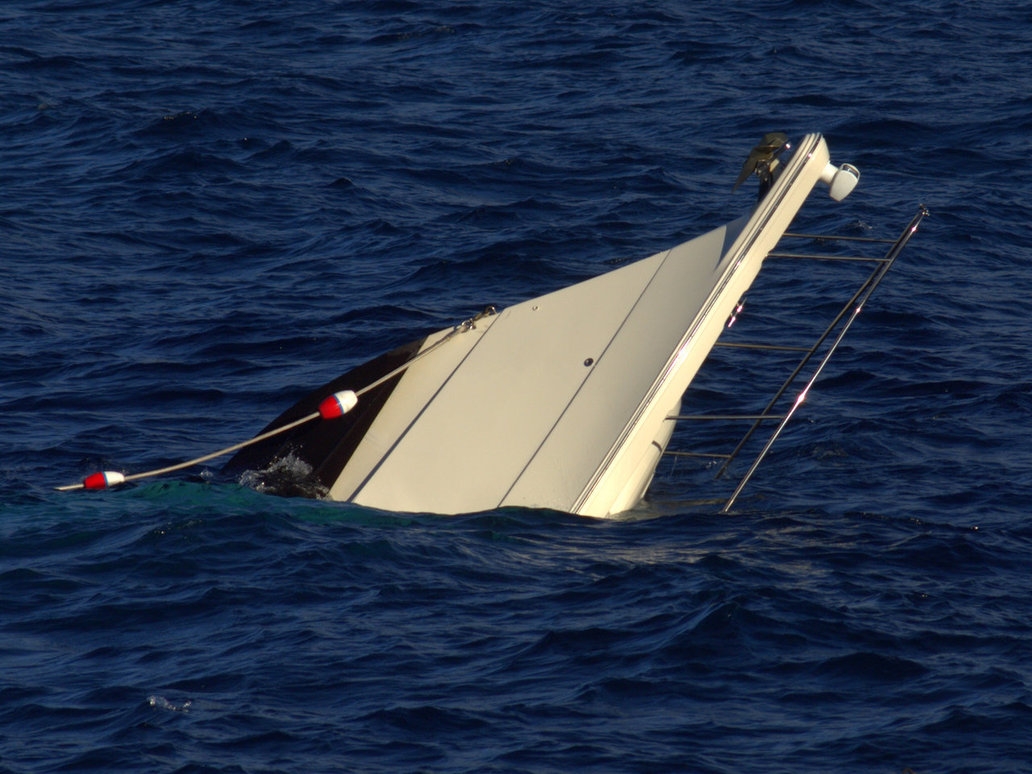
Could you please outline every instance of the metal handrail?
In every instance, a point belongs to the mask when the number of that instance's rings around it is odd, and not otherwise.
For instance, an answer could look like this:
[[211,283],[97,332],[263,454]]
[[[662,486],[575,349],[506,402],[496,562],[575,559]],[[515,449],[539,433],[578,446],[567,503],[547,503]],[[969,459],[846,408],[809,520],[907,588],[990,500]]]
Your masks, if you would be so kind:
[[[726,513],[730,510],[823,371],[867,301],[888,272],[923,220],[929,214],[925,205],[920,205],[917,213],[899,236],[895,239],[786,233],[782,238],[804,238],[818,240],[837,240],[887,244],[891,245],[882,257],[842,256],[788,252],[770,252],[767,257],[776,258],[866,262],[875,264],[872,270],[812,346],[792,346],[718,341],[715,346],[745,349],[802,352],[803,356],[760,413],[744,414],[728,414],[672,415],[665,418],[670,421],[749,421],[751,425],[730,453],[715,453],[676,451],[664,451],[667,456],[724,460],[715,477],[721,478],[759,428],[765,424],[777,421],[777,425],[719,512]],[[775,414],[773,410],[813,359],[823,348],[824,354],[787,412]],[[829,346],[824,344],[838,331]]]
[[[853,312],[841,327],[838,334],[802,390],[795,399],[792,406],[773,432],[722,508],[721,513],[728,512],[801,404],[844,338],[845,334],[859,315],[864,305],[890,269],[917,229],[920,223],[929,213],[925,205],[920,205],[918,212],[887,252],[884,260],[878,266],[836,318],[796,369],[764,411],[764,415],[768,414],[815,352],[843,318],[849,307],[853,305]],[[757,423],[750,428],[743,440],[725,463],[718,476],[726,469],[748,439],[761,424]]]

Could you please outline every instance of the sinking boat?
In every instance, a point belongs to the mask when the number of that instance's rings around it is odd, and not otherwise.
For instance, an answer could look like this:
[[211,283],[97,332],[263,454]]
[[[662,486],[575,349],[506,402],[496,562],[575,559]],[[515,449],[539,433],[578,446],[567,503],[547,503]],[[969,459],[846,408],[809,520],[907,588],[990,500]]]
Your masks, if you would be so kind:
[[[833,199],[843,200],[859,182],[859,171],[850,164],[833,165],[825,139],[817,133],[806,135],[793,147],[783,133],[770,133],[750,152],[735,187],[754,175],[760,179],[760,197],[748,214],[677,246],[580,283],[501,309],[488,307],[474,317],[383,354],[313,391],[253,438],[196,459],[144,473],[98,472],[65,489],[101,489],[136,479],[165,474],[235,452],[223,471],[262,491],[313,496],[396,512],[458,514],[512,507],[542,508],[596,517],[610,517],[634,508],[645,494],[663,454],[720,458],[723,473],[762,426],[777,425],[722,508],[730,509],[821,372],[866,301],[928,212],[922,207],[896,240],[862,240],[889,243],[882,257],[856,257],[874,267],[814,345],[800,348],[803,357],[760,413],[701,417],[680,414],[682,398],[768,258],[799,255],[775,250],[815,185],[826,184]],[[714,454],[667,450],[675,425],[716,419],[748,422],[749,428],[732,452]],[[804,383],[790,409],[778,414],[777,405],[792,386]],[[816,259],[850,260],[840,254]]]
[[389,511],[456,514],[510,507],[543,508],[603,518],[629,510],[641,500],[671,437],[683,396],[743,296],[816,184],[825,183],[836,201],[848,195],[860,178],[855,166],[831,164],[827,143],[820,134],[806,134],[794,149],[781,133],[767,135],[748,158],[738,182],[755,173],[760,179],[761,196],[751,213],[668,250],[572,286],[502,309],[488,308],[475,317],[384,354],[317,389],[267,426],[256,442],[237,452],[225,470],[248,474],[263,488],[318,496]]

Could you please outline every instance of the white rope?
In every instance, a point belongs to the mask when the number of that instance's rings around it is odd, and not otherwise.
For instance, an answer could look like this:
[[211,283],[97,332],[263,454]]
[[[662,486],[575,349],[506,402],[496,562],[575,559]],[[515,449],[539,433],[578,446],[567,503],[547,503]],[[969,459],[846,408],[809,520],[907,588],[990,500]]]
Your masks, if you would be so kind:
[[[159,476],[193,466],[255,444],[306,423],[320,416],[318,411],[287,424],[247,440],[191,460],[169,466],[148,471],[124,476],[123,481],[127,482],[147,478]],[[70,491],[85,488],[85,484],[81,482],[76,484],[56,487],[56,491]]]
[[[244,441],[184,462],[135,474],[119,475],[120,483],[155,477],[191,467],[256,444],[286,432],[320,417],[321,413],[317,411]],[[416,354],[404,363],[365,386],[353,392],[357,398],[363,395],[393,378],[440,347],[458,333],[473,329],[479,319],[494,313],[494,309],[490,307],[474,317],[469,319],[458,325],[435,342]],[[56,487],[56,491],[72,491],[86,488],[85,480],[80,483]]]

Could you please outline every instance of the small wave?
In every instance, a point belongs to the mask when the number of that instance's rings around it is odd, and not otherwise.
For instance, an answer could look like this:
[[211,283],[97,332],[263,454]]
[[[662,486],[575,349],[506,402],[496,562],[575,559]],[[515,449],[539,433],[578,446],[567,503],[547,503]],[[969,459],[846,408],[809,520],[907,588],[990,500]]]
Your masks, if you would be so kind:
[[186,700],[179,703],[172,702],[163,696],[157,695],[152,695],[147,698],[149,706],[173,712],[179,712],[188,713],[192,705],[192,700]]
[[276,460],[263,470],[247,470],[240,476],[239,484],[254,489],[259,492],[284,496],[298,496],[320,498],[325,497],[328,492],[327,488],[314,476],[312,466],[292,454]]

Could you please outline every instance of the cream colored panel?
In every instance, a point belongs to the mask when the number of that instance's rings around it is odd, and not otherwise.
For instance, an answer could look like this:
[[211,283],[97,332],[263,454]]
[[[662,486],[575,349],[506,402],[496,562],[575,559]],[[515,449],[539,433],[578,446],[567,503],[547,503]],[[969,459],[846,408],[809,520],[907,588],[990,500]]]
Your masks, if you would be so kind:
[[[718,263],[730,236],[738,232],[722,227],[670,251],[605,353],[598,361],[574,404],[570,406],[533,461],[504,501],[506,505],[541,506],[543,494],[562,504],[562,509],[571,510],[639,406],[688,329],[700,314],[721,268]],[[565,474],[558,480],[552,471],[561,468]]]
[[[589,374],[666,254],[660,254],[579,284],[505,309],[494,317],[458,370],[450,375],[430,401],[353,499],[358,503],[397,511],[466,512],[497,507]],[[380,432],[376,424],[378,453],[396,426],[392,422],[389,432]],[[398,388],[423,376],[411,368]],[[548,501],[548,507],[563,507],[559,501]],[[431,365],[436,353],[424,361]]]
[[330,500],[348,500],[369,476],[434,394],[469,353],[497,317],[486,317],[477,321],[475,328],[454,334],[451,339],[438,345],[440,340],[452,333],[452,329],[445,329],[428,337],[419,352],[424,352],[433,347],[438,347],[409,367],[358,446],[329,493]]

